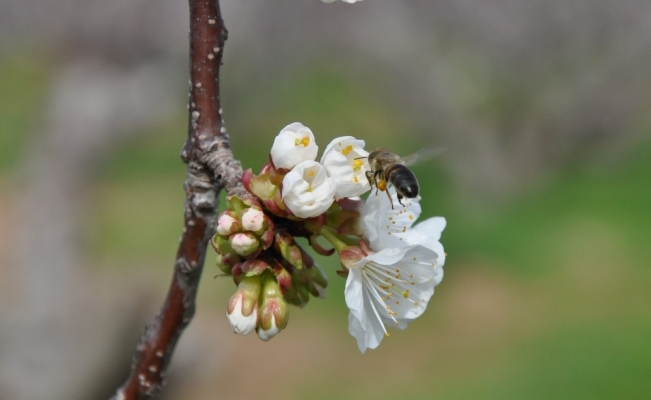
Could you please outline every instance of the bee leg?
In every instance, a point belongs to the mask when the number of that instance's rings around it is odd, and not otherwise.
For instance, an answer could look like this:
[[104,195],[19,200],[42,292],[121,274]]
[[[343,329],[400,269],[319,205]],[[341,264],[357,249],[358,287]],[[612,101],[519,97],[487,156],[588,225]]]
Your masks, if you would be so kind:
[[391,195],[389,191],[390,190],[386,190],[387,195],[390,201],[392,209],[394,209],[394,207]]
[[371,187],[372,188],[375,184],[376,190],[376,196],[378,192],[377,182],[376,184],[376,182],[374,173],[370,171],[366,171],[366,173],[365,174]]
[[399,193],[397,194],[398,200],[398,201],[404,208],[405,206],[401,201],[401,199],[404,197]]

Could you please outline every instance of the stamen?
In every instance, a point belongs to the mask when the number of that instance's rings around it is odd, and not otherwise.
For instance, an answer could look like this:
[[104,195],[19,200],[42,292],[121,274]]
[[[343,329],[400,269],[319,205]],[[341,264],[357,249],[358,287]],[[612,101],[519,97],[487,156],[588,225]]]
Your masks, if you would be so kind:
[[310,144],[310,140],[309,137],[303,137],[302,139],[296,138],[295,141],[295,146],[302,145],[305,147],[306,147]]

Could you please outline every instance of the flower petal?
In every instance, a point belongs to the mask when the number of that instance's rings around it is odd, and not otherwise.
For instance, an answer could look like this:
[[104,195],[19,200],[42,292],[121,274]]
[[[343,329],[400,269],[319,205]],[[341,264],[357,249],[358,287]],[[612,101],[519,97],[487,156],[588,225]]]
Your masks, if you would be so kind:
[[349,319],[349,331],[357,340],[358,346],[362,352],[367,348],[376,348],[386,333],[385,325],[404,329],[408,321],[421,315],[425,310],[428,302],[434,292],[434,286],[441,281],[437,279],[439,272],[434,266],[438,255],[432,250],[420,245],[406,247],[385,249],[350,263],[345,292],[346,302],[350,310]]
[[356,139],[350,135],[336,138],[330,142],[326,148],[320,161],[327,171],[328,175],[335,180],[337,187],[335,196],[337,199],[349,197],[357,196],[369,190],[370,186],[365,174],[370,169],[368,162],[361,160],[366,158],[369,153],[363,149],[365,141]]
[[307,160],[296,165],[283,179],[282,186],[282,199],[287,207],[298,217],[303,218],[315,217],[324,213],[334,201],[334,195],[336,188],[334,181],[328,177],[323,167],[318,162]]
[[271,160],[276,168],[281,169],[290,169],[297,165],[301,162],[307,160],[315,160],[318,150],[312,131],[301,123],[295,122],[284,127],[276,137],[272,146],[270,153]]

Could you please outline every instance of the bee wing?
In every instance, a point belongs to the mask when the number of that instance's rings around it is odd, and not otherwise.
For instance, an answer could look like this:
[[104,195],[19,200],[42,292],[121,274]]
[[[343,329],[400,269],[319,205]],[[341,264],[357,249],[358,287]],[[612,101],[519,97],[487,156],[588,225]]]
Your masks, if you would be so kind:
[[416,164],[421,162],[432,158],[439,155],[445,151],[448,147],[427,147],[429,148],[424,148],[404,157],[401,157],[403,164],[407,166]]

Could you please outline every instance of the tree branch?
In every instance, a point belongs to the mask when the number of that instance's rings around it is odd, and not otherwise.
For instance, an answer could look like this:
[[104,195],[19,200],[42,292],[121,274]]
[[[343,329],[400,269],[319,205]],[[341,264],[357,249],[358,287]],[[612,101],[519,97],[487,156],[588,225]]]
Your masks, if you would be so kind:
[[248,195],[241,183],[242,168],[238,160],[234,160],[230,149],[229,138],[223,123],[219,91],[219,72],[227,31],[224,25],[218,0],[190,0],[190,94],[188,136],[180,156],[188,166],[184,187],[186,194],[184,209],[185,222],[177,253],[172,280],[166,299],[158,314],[142,335],[135,351],[131,374],[115,395],[114,399],[139,399],[152,397],[160,393],[165,375],[178,340],[194,315],[196,295],[205,257],[207,244],[215,229],[217,200],[222,187],[230,194]]

